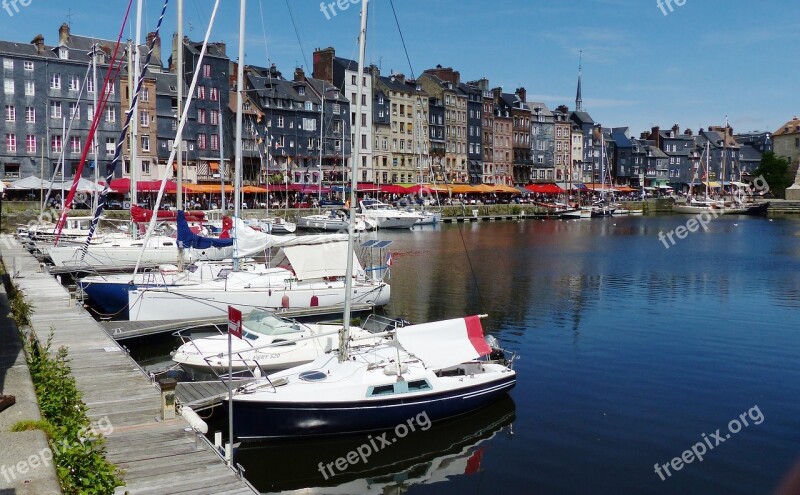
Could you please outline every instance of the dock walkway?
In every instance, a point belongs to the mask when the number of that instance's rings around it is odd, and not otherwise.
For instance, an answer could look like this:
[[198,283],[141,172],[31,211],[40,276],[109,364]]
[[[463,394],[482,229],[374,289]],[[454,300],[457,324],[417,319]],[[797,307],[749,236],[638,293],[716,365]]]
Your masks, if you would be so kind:
[[186,430],[189,424],[181,418],[162,422],[160,390],[141,373],[138,366],[90,315],[72,300],[68,291],[49,274],[42,272],[38,261],[20,245],[2,250],[3,262],[12,277],[12,281],[32,306],[31,329],[42,343],[52,331],[54,348],[64,345],[69,348],[72,372],[93,421],[104,419],[114,427],[107,437],[107,458],[121,468],[126,486],[119,488],[116,493],[176,494],[180,493],[207,494],[252,494],[253,489],[222,461],[210,444],[204,440],[196,443],[194,432]]

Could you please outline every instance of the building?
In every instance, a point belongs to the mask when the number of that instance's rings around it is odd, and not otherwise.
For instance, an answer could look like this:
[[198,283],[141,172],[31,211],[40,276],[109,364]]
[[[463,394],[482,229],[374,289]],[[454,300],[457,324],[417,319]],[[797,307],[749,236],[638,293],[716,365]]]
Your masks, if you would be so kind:
[[669,130],[662,130],[658,127],[652,127],[649,139],[655,141],[657,147],[663,151],[668,157],[668,183],[677,190],[692,182],[694,175],[694,164],[700,158],[695,148],[695,139],[690,128],[683,133],[680,132],[680,126],[676,124]]
[[513,163],[513,123],[512,106],[508,104],[502,96],[502,88],[492,88],[494,115],[494,150],[493,154],[495,167],[495,176],[502,179],[501,184],[510,185],[515,183]]
[[556,180],[560,182],[569,180],[570,175],[572,161],[571,154],[571,135],[573,124],[569,119],[569,110],[565,105],[561,105],[552,111],[554,123],[554,161]]
[[531,111],[531,155],[533,163],[532,181],[537,182],[552,182],[557,179],[555,171],[555,119],[553,114],[543,102],[528,102],[527,104]]
[[526,96],[526,88],[518,88],[514,94],[504,93],[500,97],[505,100],[506,105],[511,106],[513,137],[512,141],[513,153],[513,170],[512,174],[516,185],[523,185],[533,181],[533,161],[531,157],[531,111],[525,102]]
[[491,184],[508,184],[506,177],[501,172],[495,161],[494,138],[494,128],[495,124],[494,115],[494,97],[489,85],[488,79],[485,78],[467,83],[467,84],[478,89],[481,95],[481,125],[480,129],[481,137],[480,141],[482,162],[481,182]]
[[[351,156],[352,140],[350,125],[351,107],[350,102],[338,88],[326,80],[309,77],[302,75],[320,100],[324,102],[321,114],[321,149],[317,149],[321,155],[321,181],[329,183],[334,181],[333,177],[337,175],[339,182],[343,174],[345,164]],[[364,168],[361,172],[361,179],[365,181],[374,174]]]
[[461,83],[458,89],[466,96],[467,102],[467,171],[470,184],[479,184],[483,183],[483,172],[484,168],[483,161],[482,141],[483,123],[483,96],[482,91],[479,87],[474,85]]
[[800,119],[795,115],[792,120],[788,121],[773,133],[773,146],[774,152],[777,157],[787,159],[790,165],[790,170],[796,170],[796,177],[793,185],[786,189],[786,199],[800,200]]
[[734,135],[735,139],[742,145],[749,145],[761,154],[773,151],[773,146],[772,133],[766,132],[755,131],[748,133],[740,133]]
[[[708,130],[700,130],[696,142],[700,153],[699,168],[701,180],[706,180],[704,176],[713,181],[740,181],[742,173],[739,160],[741,146],[733,136],[733,129],[729,126],[709,126]],[[705,166],[708,159],[708,167]],[[708,174],[704,171],[708,168]]]
[[[316,49],[313,55],[314,70],[313,74],[314,78],[323,80],[340,89],[350,103],[350,128],[351,132],[350,141],[354,147],[358,146],[361,159],[359,166],[362,171],[367,171],[367,175],[361,177],[368,181],[374,183],[375,179],[372,168],[368,166],[372,160],[373,130],[372,115],[372,78],[369,72],[369,68],[364,68],[363,73],[358,74],[358,62],[351,60],[337,57],[333,46],[323,49]],[[360,119],[360,136],[355,136],[356,118]],[[343,166],[350,168],[349,155],[344,158]],[[361,115],[356,117],[356,110],[360,99],[361,106]],[[359,79],[362,85],[362,95],[357,95]]]
[[467,167],[467,96],[458,89],[460,82],[460,73],[450,67],[444,68],[440,65],[433,69],[428,69],[419,77],[418,82],[425,92],[443,102],[445,110],[444,120],[445,128],[444,180],[451,183],[456,182],[467,182],[468,178]]
[[[177,80],[177,74],[165,72],[152,72],[152,76],[155,82],[156,112],[155,120],[157,149],[155,163],[151,163],[149,169],[145,168],[146,163],[142,162],[140,177],[161,180],[165,175],[174,178],[177,174],[177,153],[172,165],[169,169],[169,159],[175,145],[175,139],[180,117],[178,113]],[[182,134],[182,155],[184,163],[193,163],[197,161],[196,130],[196,113],[190,108]],[[185,167],[183,177],[190,182],[195,181],[197,167]],[[184,83],[184,96],[188,90],[188,86]]]
[[634,176],[633,141],[631,140],[628,127],[618,127],[616,128],[611,128],[608,134],[608,140],[610,145],[610,155],[612,168],[611,173],[614,178],[615,185],[623,185],[640,184],[639,177]]
[[[193,177],[211,180],[218,171],[220,158],[220,126],[223,122],[224,112],[228,112],[229,104],[231,69],[230,60],[226,53],[226,44],[222,42],[208,43],[200,68],[200,54],[203,43],[190,40],[187,36],[179,43],[177,35],[173,35],[172,54],[169,60],[170,73],[181,70],[185,83],[191,82],[195,72],[199,72],[193,102],[196,114],[196,158],[186,161],[183,175],[188,181]],[[183,49],[183,68],[177,67],[177,49]],[[233,142],[223,144],[226,149],[232,150],[234,146]],[[253,175],[252,171],[244,171],[243,176],[249,177]]]
[[[406,80],[404,74],[394,74],[390,76],[381,76],[379,70],[372,66],[373,85],[380,106],[381,96],[388,102],[388,114],[389,128],[387,132],[384,123],[376,123],[374,131],[377,140],[375,144],[377,150],[380,144],[380,170],[379,183],[409,183],[418,181],[421,171],[428,168],[428,126],[427,122],[428,106],[428,96],[418,89],[416,82]],[[388,152],[383,151],[384,146],[388,147]]]
[[[43,35],[37,35],[28,46],[11,42],[0,42],[0,56],[3,66],[3,87],[0,104],[4,109],[3,141],[0,145],[0,165],[4,179],[11,180],[32,176],[52,177],[58,163],[63,157],[64,169],[56,178],[70,180],[77,171],[95,113],[92,97],[101,86],[106,74],[115,43],[71,34],[68,24],[61,24],[57,46],[47,47]],[[89,144],[89,153],[81,175],[87,178],[104,178],[114,155],[120,127],[121,114],[119,78],[113,78],[107,85],[108,100],[96,134],[96,158],[99,169],[94,169],[95,150]],[[93,56],[97,63],[98,83],[94,82],[90,64]],[[121,174],[121,166],[116,173]]]
[[435,97],[429,97],[428,107],[429,109],[429,129],[430,145],[429,149],[431,176],[428,181],[444,182],[446,173],[445,166],[446,149],[445,126],[444,122],[445,116],[445,109],[443,101],[439,98]]

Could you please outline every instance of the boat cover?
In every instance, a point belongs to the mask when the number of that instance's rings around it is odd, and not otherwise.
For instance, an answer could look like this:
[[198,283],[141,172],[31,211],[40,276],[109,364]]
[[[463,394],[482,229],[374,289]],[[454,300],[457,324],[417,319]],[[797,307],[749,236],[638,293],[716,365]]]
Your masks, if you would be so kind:
[[427,368],[437,370],[457,365],[489,354],[491,349],[485,341],[482,327],[479,316],[469,316],[461,318],[401,327],[396,330],[396,338],[405,350],[422,360]]
[[[298,236],[290,235],[279,236],[257,231],[245,224],[243,220],[239,218],[234,218],[234,236],[236,240],[236,255],[239,257],[245,257],[259,254],[272,247],[281,247],[299,245],[316,245],[340,241],[347,241],[347,234],[331,234],[309,235]],[[342,253],[342,260],[346,259]]]
[[212,247],[219,248],[232,246],[235,240],[230,238],[225,239],[217,238],[213,238],[200,236],[191,231],[186,220],[183,209],[177,212],[177,242],[179,247],[184,248],[207,249]]

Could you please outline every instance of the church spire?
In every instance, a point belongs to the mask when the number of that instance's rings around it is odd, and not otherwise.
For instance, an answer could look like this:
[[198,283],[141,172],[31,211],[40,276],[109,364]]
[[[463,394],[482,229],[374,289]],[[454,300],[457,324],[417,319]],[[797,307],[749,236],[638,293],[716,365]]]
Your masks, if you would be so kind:
[[577,90],[575,105],[576,111],[580,112],[583,111],[582,106],[582,92],[581,88],[582,68],[582,50],[580,51],[579,68]]

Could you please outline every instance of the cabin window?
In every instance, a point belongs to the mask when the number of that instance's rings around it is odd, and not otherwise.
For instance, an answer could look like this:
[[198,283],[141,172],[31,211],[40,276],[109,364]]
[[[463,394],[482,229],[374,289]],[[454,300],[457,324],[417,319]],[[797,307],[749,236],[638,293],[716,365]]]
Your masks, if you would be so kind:
[[389,395],[394,393],[394,385],[390,385],[376,386],[371,388],[370,393],[367,395],[372,396]]
[[414,381],[408,382],[408,388],[409,392],[427,390],[432,389],[427,381],[428,380],[418,380]]

